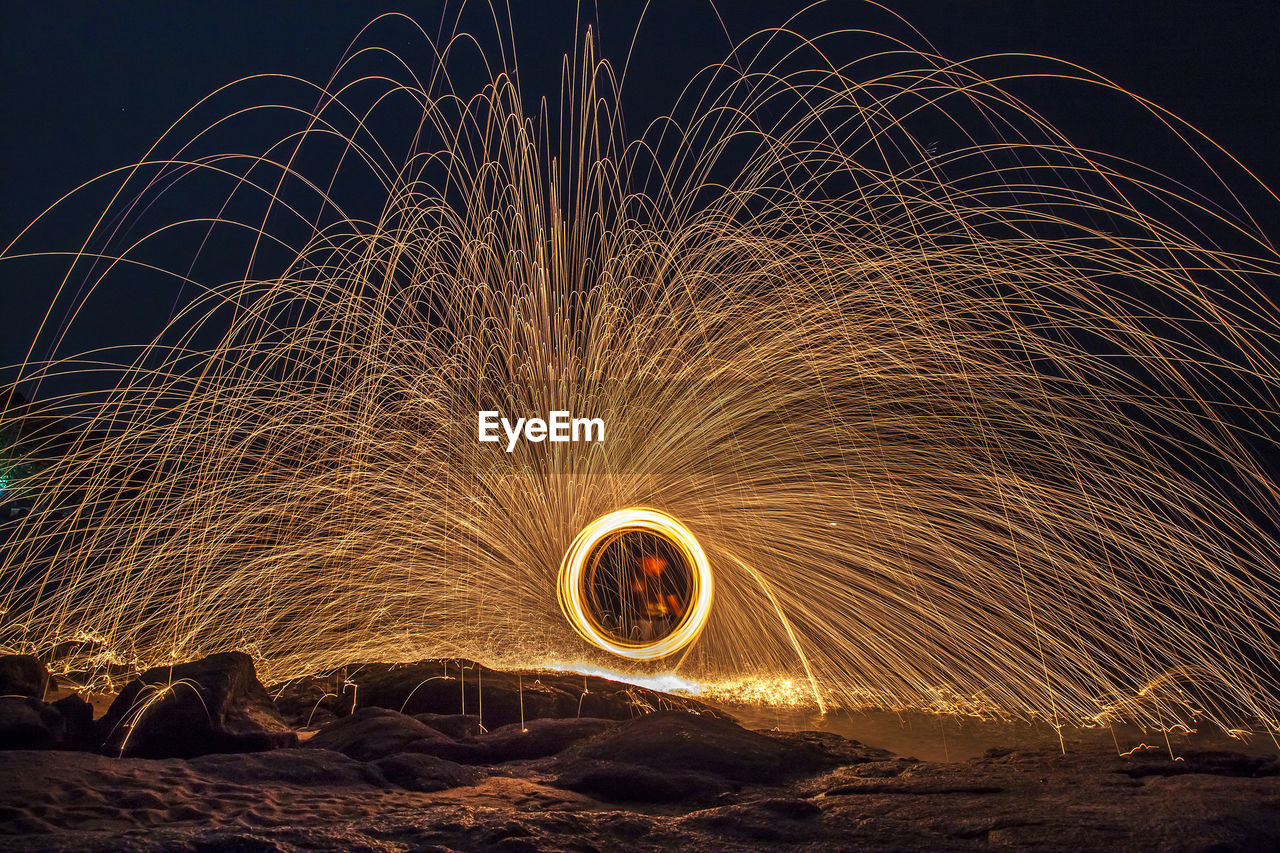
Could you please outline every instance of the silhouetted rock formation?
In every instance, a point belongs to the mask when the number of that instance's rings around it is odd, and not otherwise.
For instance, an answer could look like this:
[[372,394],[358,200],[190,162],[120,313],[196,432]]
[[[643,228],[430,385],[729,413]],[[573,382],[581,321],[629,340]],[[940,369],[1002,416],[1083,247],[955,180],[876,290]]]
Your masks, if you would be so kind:
[[391,755],[373,762],[371,766],[377,768],[389,782],[407,790],[421,792],[431,792],[474,784],[484,777],[484,773],[448,760],[425,754],[409,752]]
[[380,707],[408,714],[475,715],[488,730],[531,720],[585,717],[624,720],[665,709],[690,710],[713,716],[725,716],[701,702],[598,677],[547,673],[519,673],[496,671],[467,660],[431,660],[408,664],[369,663],[345,667],[345,673],[303,679],[275,688],[277,707],[293,722],[302,726],[309,717],[314,724],[317,712],[324,712],[319,720],[348,713],[354,696],[357,707]]
[[67,729],[66,722],[56,708],[37,699],[22,696],[0,697],[0,749],[47,749],[56,748],[66,742]]
[[[522,727],[518,722],[487,733],[454,725],[454,733],[445,733],[424,723],[421,718],[431,719],[432,715],[407,716],[387,709],[370,707],[360,709],[351,715],[326,726],[303,745],[308,748],[333,750],[361,760],[372,761],[398,754],[419,754],[468,765],[493,764],[547,757],[558,753],[573,744],[612,729],[619,724],[612,721],[589,718],[550,719],[532,720]],[[452,723],[456,718],[436,717]]]
[[563,719],[541,719],[528,721],[523,727],[518,723],[501,727],[476,739],[487,751],[486,762],[493,763],[541,758],[557,754],[574,744],[615,729],[619,724],[611,721],[586,717]]
[[[1122,756],[1107,748],[1082,755],[1000,749],[966,762],[933,763],[904,759],[831,733],[751,731],[720,715],[647,708],[695,703],[589,678],[585,696],[600,695],[605,707],[634,717],[614,721],[576,715],[585,700],[580,676],[516,676],[484,671],[484,716],[456,713],[442,693],[437,712],[366,706],[326,724],[298,749],[160,759],[116,758],[85,752],[11,750],[0,755],[0,848],[86,852],[106,850],[551,850],[988,850],[992,849],[1173,851],[1274,849],[1280,842],[1280,767],[1276,758],[1186,748],[1176,761],[1153,750]],[[245,655],[230,654],[149,672],[128,686],[105,717],[116,750],[130,721],[126,754],[254,748],[291,742]],[[88,705],[74,696],[49,705],[22,694],[0,702],[0,732],[20,733],[21,746],[72,744],[87,725]],[[510,679],[547,691],[525,705],[536,713],[573,697],[571,712],[562,718],[534,717],[490,729],[490,696],[501,696]],[[434,664],[378,669],[363,681],[375,698],[412,709]],[[328,694],[343,696],[347,676],[306,687],[312,706]],[[297,709],[312,714],[299,691]]]
[[36,657],[29,655],[2,655],[0,659],[0,696],[20,696],[44,700],[51,677],[45,666]]
[[[557,762],[557,785],[609,801],[654,802],[707,801],[748,784],[779,785],[843,763],[844,754],[857,751],[857,745],[836,752],[821,742],[795,738],[777,738],[745,729],[726,719],[673,711],[655,713],[628,722],[563,752]],[[862,749],[858,758],[864,761],[869,750]]]
[[124,687],[97,726],[104,749],[107,753],[149,758],[188,757],[214,753],[249,752],[295,745],[298,736],[281,718],[265,689],[257,679],[252,659],[244,653],[230,652],[210,656],[192,663],[150,669]]
[[484,730],[478,717],[474,715],[421,713],[412,715],[415,719],[455,739],[473,738],[481,734]]
[[92,749],[96,747],[93,705],[74,693],[51,703],[50,707],[57,711],[64,721],[63,736],[58,748],[81,750]]
[[92,748],[92,707],[77,696],[68,696],[52,704],[42,701],[52,686],[52,677],[41,662],[29,655],[0,655],[0,749],[79,749]]
[[351,715],[326,726],[303,745],[308,748],[333,750],[363,761],[371,761],[402,752],[427,752],[432,745],[444,743],[453,744],[453,739],[409,716],[383,708],[370,707],[359,709]]
[[1189,751],[1179,756],[1180,761],[1171,761],[1165,755],[1138,762],[1124,771],[1129,777],[1138,778],[1153,776],[1169,776],[1187,774],[1207,774],[1251,778],[1280,776],[1280,761],[1277,757],[1249,756],[1223,751]]
[[804,742],[788,742],[747,730],[728,720],[680,712],[658,712],[625,723],[609,733],[583,743],[565,758],[571,761],[585,759],[612,761],[666,771],[675,768],[715,776],[739,784],[781,783],[841,763],[838,759]]

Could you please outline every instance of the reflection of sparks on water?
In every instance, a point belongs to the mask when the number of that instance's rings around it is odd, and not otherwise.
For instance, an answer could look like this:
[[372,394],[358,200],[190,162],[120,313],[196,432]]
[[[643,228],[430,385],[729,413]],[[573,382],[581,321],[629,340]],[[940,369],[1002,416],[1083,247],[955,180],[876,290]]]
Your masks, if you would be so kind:
[[[101,384],[101,396],[46,398],[42,416],[83,416],[92,428],[49,462],[3,466],[7,494],[36,494],[29,513],[11,522],[0,569],[0,647],[49,653],[86,631],[87,680],[114,660],[161,665],[232,647],[254,652],[265,678],[279,680],[363,661],[462,657],[533,670],[554,659],[635,670],[572,615],[586,613],[572,583],[555,596],[562,558],[585,526],[623,507],[652,506],[695,533],[708,568],[679,633],[631,658],[678,651],[681,682],[753,701],[952,711],[1080,723],[1126,719],[1160,727],[1210,720],[1239,729],[1280,727],[1280,549],[1260,519],[1280,518],[1280,489],[1260,458],[1276,453],[1280,329],[1272,296],[1280,259],[1243,210],[1226,211],[1135,165],[1074,147],[998,80],[1050,79],[1123,95],[1076,68],[1011,57],[989,75],[861,30],[806,40],[793,29],[761,33],[697,79],[670,118],[632,139],[617,113],[616,75],[587,39],[565,84],[563,114],[525,119],[518,74],[456,94],[445,66],[412,76],[383,50],[353,50],[321,98],[308,86],[281,109],[227,110],[217,97],[185,117],[123,182],[71,265],[50,316],[22,370],[25,388]],[[71,355],[57,345],[105,299],[131,299],[134,276],[159,268],[189,296],[167,327],[118,365],[116,352]],[[608,441],[581,455],[545,442],[477,452],[475,412],[495,407],[522,414],[563,410],[608,422]],[[203,150],[243,129],[236,122],[269,113],[288,124],[266,157]],[[1233,184],[1251,178],[1167,114],[1135,98],[1157,133],[1176,127],[1193,163],[1224,163]],[[244,251],[243,268],[207,282],[203,261]],[[2,254],[13,281],[41,223]],[[227,190],[208,210],[193,207],[186,181]],[[958,143],[940,154],[917,142],[941,127]],[[462,35],[435,55],[453,64],[473,43]]]
[[673,673],[664,673],[649,675],[632,672],[619,672],[587,663],[576,664],[572,663],[549,662],[542,669],[553,672],[570,673],[593,676],[662,692],[693,697],[701,695],[705,686]]
[[806,684],[783,676],[772,678],[765,677],[715,682],[703,682],[671,673],[644,674],[632,671],[620,671],[585,663],[552,662],[542,667],[547,671],[588,675],[677,695],[692,697],[732,705],[784,708],[816,708],[813,695]]
[[705,699],[734,705],[783,708],[815,708],[815,700],[808,684],[794,679],[781,677],[742,679],[704,684],[697,695]]

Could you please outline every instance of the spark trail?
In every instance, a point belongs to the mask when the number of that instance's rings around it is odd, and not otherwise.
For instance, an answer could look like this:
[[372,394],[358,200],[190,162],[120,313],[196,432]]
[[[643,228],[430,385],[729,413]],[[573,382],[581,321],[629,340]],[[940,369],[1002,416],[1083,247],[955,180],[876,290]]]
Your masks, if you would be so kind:
[[[1277,436],[1276,253],[1250,222],[1133,163],[1076,148],[1008,90],[1017,82],[873,35],[852,64],[782,29],[758,33],[693,81],[668,117],[629,137],[618,114],[618,77],[589,35],[565,67],[560,103],[527,110],[517,73],[489,72],[487,84],[455,92],[449,69],[491,67],[463,32],[438,44],[438,63],[420,78],[384,50],[353,50],[326,87],[291,80],[297,103],[261,106],[293,128],[253,154],[201,148],[234,133],[242,113],[217,114],[220,92],[178,122],[140,163],[92,183],[119,187],[81,247],[66,256],[66,281],[20,372],[22,388],[53,389],[70,376],[102,393],[39,394],[44,412],[85,426],[63,453],[15,440],[10,491],[31,495],[32,511],[11,523],[0,585],[0,643],[45,654],[76,637],[101,640],[96,659],[158,664],[234,647],[251,650],[274,680],[356,661],[463,655],[494,665],[632,666],[585,642],[561,614],[555,590],[564,554],[589,522],[626,507],[651,507],[681,522],[704,548],[716,591],[700,637],[664,667],[711,690],[812,701],[1087,721],[1121,717],[1164,726],[1203,719],[1275,730],[1280,698],[1274,479],[1262,462]],[[142,347],[66,355],[63,334],[93,320],[87,300],[158,268],[181,298],[170,322]],[[605,443],[479,445],[475,417],[484,410],[534,414],[562,410],[608,423]],[[1173,117],[1133,96],[1156,130],[1207,156],[1221,153]],[[222,204],[162,217],[188,185],[220,187]],[[1057,64],[1058,83],[1115,97],[1110,83]],[[203,281],[201,262],[239,257],[242,273]],[[965,142],[940,154],[919,135],[941,126]],[[29,258],[25,234],[3,252],[6,266]],[[380,200],[370,216],[348,212],[372,191]],[[4,419],[17,436],[27,410],[13,404]],[[181,265],[164,258],[185,238],[193,248]]]

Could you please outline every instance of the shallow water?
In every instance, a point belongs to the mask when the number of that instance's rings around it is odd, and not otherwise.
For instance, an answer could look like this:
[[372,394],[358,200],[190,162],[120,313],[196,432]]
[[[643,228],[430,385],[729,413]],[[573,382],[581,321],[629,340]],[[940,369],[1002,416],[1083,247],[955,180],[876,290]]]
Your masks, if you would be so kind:
[[981,756],[990,749],[1028,751],[1064,751],[1069,754],[1108,752],[1117,753],[1146,749],[1176,756],[1189,750],[1225,750],[1257,755],[1270,755],[1278,752],[1275,742],[1264,733],[1246,740],[1232,737],[1210,724],[1190,733],[1166,733],[1129,726],[1106,728],[1063,727],[1060,734],[1048,721],[1008,722],[917,712],[896,713],[876,710],[851,711],[837,710],[823,715],[813,710],[722,706],[748,728],[790,731],[813,730],[830,732],[908,757],[937,762],[957,762]]

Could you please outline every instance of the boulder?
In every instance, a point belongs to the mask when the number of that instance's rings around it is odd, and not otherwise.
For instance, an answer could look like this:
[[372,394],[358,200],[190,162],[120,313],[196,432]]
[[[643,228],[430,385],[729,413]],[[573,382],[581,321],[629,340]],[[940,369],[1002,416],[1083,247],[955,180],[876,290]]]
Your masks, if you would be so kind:
[[90,750],[96,747],[94,740],[94,707],[78,695],[71,694],[49,705],[61,716],[64,723],[64,731],[60,746],[67,749]]
[[47,749],[59,747],[66,741],[66,722],[57,709],[34,698],[23,696],[0,696],[0,749]]
[[578,696],[534,678],[524,680],[513,674],[496,672],[469,662],[428,661],[414,664],[396,665],[374,664],[351,668],[349,677],[356,683],[359,705],[388,708],[410,714],[477,715],[484,726],[491,729],[521,721],[521,702],[525,718],[577,716]]
[[307,748],[332,750],[362,761],[372,761],[407,751],[425,751],[410,749],[414,746],[452,745],[452,739],[409,716],[385,708],[368,707],[359,709],[349,716],[340,719],[323,728],[303,745]]
[[711,775],[674,769],[660,770],[623,762],[588,760],[580,760],[567,765],[555,780],[555,785],[560,788],[577,792],[608,802],[699,803],[710,802],[733,786],[731,782]]
[[856,741],[831,732],[809,731],[788,732],[782,731],[760,731],[759,733],[774,740],[792,745],[825,758],[834,764],[845,765],[853,765],[874,762],[892,761],[898,758],[895,754],[886,750],[870,747]]
[[684,827],[698,829],[718,837],[740,839],[754,846],[766,841],[771,847],[812,841],[817,834],[813,819],[821,815],[821,809],[811,801],[801,798],[781,797],[753,801],[700,810],[685,817],[681,822]]
[[50,682],[51,676],[43,664],[32,655],[2,655],[0,659],[0,697],[28,697],[43,701]]
[[482,773],[454,762],[425,754],[409,752],[387,756],[372,763],[389,782],[410,791],[431,792],[457,787],[472,785],[484,777]]
[[204,754],[250,752],[296,745],[297,735],[280,716],[262,684],[258,681],[251,657],[241,652],[214,654],[198,661],[148,670],[123,688],[97,726],[98,739],[106,753],[143,758],[187,758]]
[[277,790],[285,786],[297,788],[343,788],[369,786],[384,788],[388,786],[382,774],[373,766],[333,751],[322,750],[284,749],[250,754],[213,754],[190,759],[187,765],[192,772],[205,779],[220,780],[251,788]]
[[556,786],[612,802],[707,802],[744,785],[780,785],[843,763],[847,751],[825,737],[789,736],[773,737],[743,729],[734,722],[713,716],[677,711],[661,711],[604,729],[601,733],[563,749],[555,761]]
[[571,675],[555,673],[520,673],[496,671],[467,660],[432,660],[409,664],[370,663],[346,667],[346,678],[356,685],[357,705],[382,707],[407,714],[476,715],[485,728],[493,729],[530,720],[585,717],[615,720],[625,720],[662,709],[688,710],[706,715],[728,717],[700,702],[594,676]]
[[557,754],[579,741],[601,734],[619,725],[613,721],[590,718],[570,718],[566,719],[542,719],[530,720],[523,726],[517,723],[499,728],[474,740],[485,749],[487,763],[498,763],[510,761],[535,759]]
[[362,761],[375,761],[395,755],[416,754],[456,764],[476,765],[542,758],[556,754],[577,742],[600,734],[618,725],[613,721],[585,718],[531,720],[524,727],[518,723],[487,733],[471,734],[472,728],[456,718],[436,717],[457,724],[453,727],[462,736],[452,737],[426,724],[421,718],[432,719],[430,715],[409,716],[385,708],[366,707],[323,728],[305,743],[303,747],[332,750]]
[[71,695],[52,703],[45,703],[35,698],[19,696],[0,697],[0,749],[92,749],[96,745],[93,738],[93,707],[76,695]]
[[565,751],[560,757],[567,766],[580,761],[607,761],[644,767],[663,772],[677,771],[709,775],[737,784],[780,784],[841,764],[841,756],[804,740],[775,738],[745,729],[731,721],[711,716],[677,711],[661,711],[627,722]]
[[353,690],[348,687],[340,671],[339,672],[331,675],[300,678],[268,688],[277,710],[286,721],[297,728],[320,727],[352,712]]
[[420,713],[411,716],[430,727],[455,739],[473,738],[482,734],[484,730],[477,715]]

